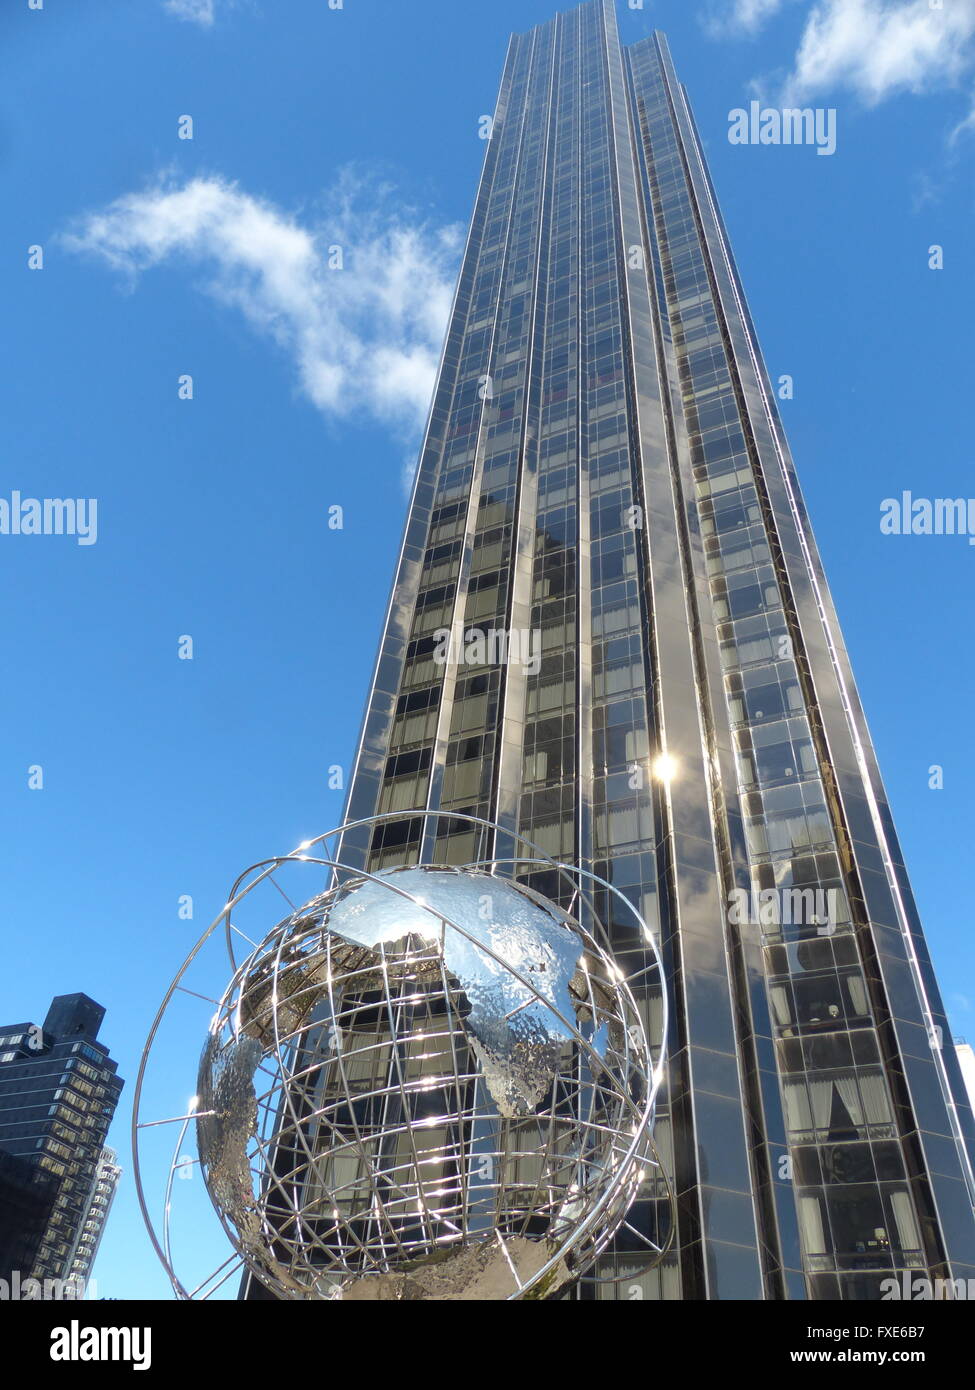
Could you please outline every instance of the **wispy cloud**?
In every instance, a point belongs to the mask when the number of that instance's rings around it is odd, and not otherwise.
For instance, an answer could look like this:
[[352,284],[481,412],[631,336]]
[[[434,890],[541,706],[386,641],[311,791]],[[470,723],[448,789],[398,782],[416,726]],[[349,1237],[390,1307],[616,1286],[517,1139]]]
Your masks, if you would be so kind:
[[164,0],[164,9],[179,19],[200,24],[205,27],[213,26],[215,19],[215,0]]
[[798,100],[832,89],[847,87],[871,106],[899,92],[922,93],[958,83],[975,63],[975,4],[948,0],[941,8],[932,8],[928,0],[821,0],[809,15],[786,90]]
[[782,8],[784,0],[732,0],[708,16],[706,26],[716,37],[731,32],[755,33],[770,18]]
[[972,107],[968,115],[954,127],[949,137],[949,144],[954,145],[962,136],[975,134],[975,91],[972,95]]
[[[926,0],[818,0],[806,9],[798,46],[777,96],[785,104],[805,101],[826,93],[848,89],[870,107],[903,92],[918,94],[949,88],[968,81],[975,70],[975,0],[947,0],[939,7]],[[713,36],[724,37],[733,32],[753,34],[788,4],[788,0],[726,0],[708,27]],[[971,115],[957,126],[951,139],[975,128],[975,98]],[[757,93],[771,97],[769,79],[760,79],[752,84]]]
[[74,251],[94,255],[136,284],[139,274],[172,259],[203,271],[202,289],[240,311],[254,330],[270,338],[293,358],[300,390],[328,417],[364,416],[383,422],[412,443],[426,416],[450,304],[462,236],[459,226],[434,226],[393,201],[392,190],[346,174],[311,225],[217,177],[197,178],[181,185],[168,182],[125,196],[80,220],[63,239]]

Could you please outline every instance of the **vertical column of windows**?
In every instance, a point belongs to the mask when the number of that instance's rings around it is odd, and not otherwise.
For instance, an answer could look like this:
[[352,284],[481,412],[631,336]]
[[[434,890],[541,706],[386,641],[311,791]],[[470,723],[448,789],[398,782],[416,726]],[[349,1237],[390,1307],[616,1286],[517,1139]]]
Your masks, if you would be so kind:
[[[881,1270],[923,1264],[918,1224],[896,1135],[862,963],[853,929],[838,844],[801,690],[788,619],[772,558],[727,347],[661,74],[649,47],[633,51],[664,266],[664,277],[683,389],[698,506],[727,687],[755,902],[768,904],[771,919],[742,927],[763,932],[769,1005],[776,1030],[778,1068],[789,1157],[784,1172],[791,1170],[807,1272]],[[785,921],[781,905],[798,906],[800,921]],[[831,1188],[843,1171],[851,1190]],[[814,920],[823,903],[829,920]],[[837,1285],[824,1284],[821,1291],[829,1297]]]
[[[486,417],[495,388],[490,372],[500,323],[516,329],[515,295],[503,291],[514,284],[506,250],[511,242],[520,184],[520,161],[527,118],[526,109],[536,55],[533,40],[517,42],[504,101],[506,117],[495,134],[499,146],[465,315],[452,329],[458,338],[453,392],[444,411],[442,453],[401,682],[388,742],[378,810],[408,810],[427,803],[445,686],[450,678],[450,734],[442,771],[442,804],[471,803],[470,787],[480,788],[493,751],[493,725],[497,707],[497,671],[451,670],[440,634],[458,624],[459,583],[468,584],[465,556],[478,603],[489,604],[491,572],[484,565],[488,556],[495,558],[494,575],[500,573],[510,547],[513,492],[512,471],[497,420]],[[420,853],[421,821],[410,819],[385,823],[373,832],[370,868],[415,861]],[[486,442],[481,495],[472,495],[479,439]],[[471,509],[477,518],[472,536]]]
[[[487,378],[489,388],[484,403],[484,462],[476,508],[471,517],[472,566],[458,625],[465,643],[446,749],[446,771],[440,807],[498,820],[499,780],[513,756],[504,746],[520,742],[506,709],[517,663],[522,659],[523,624],[516,621],[517,595],[523,584],[520,545],[521,518],[532,509],[531,492],[536,471],[532,418],[537,409],[537,341],[547,282],[539,271],[545,233],[546,179],[553,81],[560,45],[556,20],[535,31],[535,56],[526,99],[523,136]],[[488,851],[487,839],[463,821],[440,823],[436,859],[463,863]],[[517,748],[517,776],[521,771],[521,748]]]
[[[580,492],[585,501],[587,607],[587,649],[590,708],[583,722],[588,742],[582,753],[591,783],[591,834],[581,849],[587,863],[631,902],[659,938],[655,819],[650,769],[649,590],[641,564],[642,498],[638,482],[640,458],[632,363],[626,349],[625,288],[630,250],[622,241],[618,161],[633,161],[628,135],[619,147],[620,131],[614,124],[614,103],[623,102],[623,89],[613,91],[620,51],[614,30],[607,31],[600,5],[583,10],[587,61],[593,65],[583,89],[581,157],[582,227],[580,306]],[[593,1290],[598,1298],[618,1298],[623,1287],[648,1299],[680,1297],[679,1257],[676,1252],[649,1274],[643,1272],[650,1261],[647,1240],[664,1243],[673,1219],[662,1182],[649,1180],[624,1229],[598,1264]],[[611,937],[613,953],[629,978],[652,1039],[660,1036],[660,995],[647,985],[648,951],[630,913],[612,892],[599,892],[596,908]],[[673,1173],[671,1097],[669,1091],[659,1098],[655,1135],[666,1171]]]

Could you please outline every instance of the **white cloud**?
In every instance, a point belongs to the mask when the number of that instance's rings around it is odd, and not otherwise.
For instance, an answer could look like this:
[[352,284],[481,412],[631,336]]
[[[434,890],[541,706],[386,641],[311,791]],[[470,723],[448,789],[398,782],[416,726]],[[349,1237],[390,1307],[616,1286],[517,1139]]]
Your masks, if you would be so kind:
[[755,32],[771,17],[781,9],[784,0],[731,0],[730,11],[718,19],[711,27],[720,33],[730,30],[741,30],[751,33]]
[[[218,177],[198,178],[181,185],[166,184],[121,197],[101,211],[86,215],[64,240],[74,250],[95,255],[130,278],[170,259],[205,271],[204,288],[223,303],[236,307],[255,330],[266,335],[293,358],[301,391],[328,417],[367,416],[381,421],[412,441],[425,421],[450,306],[462,235],[460,227],[433,227],[400,206],[393,209],[391,190],[360,182],[348,173],[330,198],[325,213],[310,226]],[[336,247],[341,248],[342,268],[329,268]]]
[[215,0],[164,0],[164,8],[177,18],[209,27],[213,25],[215,20]]
[[952,131],[949,138],[949,144],[954,145],[961,136],[968,134],[975,134],[975,94],[973,94],[972,103],[972,107],[968,115],[960,122],[955,127]]
[[932,8],[928,0],[820,0],[809,15],[786,89],[790,99],[799,100],[845,86],[872,105],[898,92],[920,93],[956,83],[975,62],[975,4],[970,0],[946,0],[942,8]]

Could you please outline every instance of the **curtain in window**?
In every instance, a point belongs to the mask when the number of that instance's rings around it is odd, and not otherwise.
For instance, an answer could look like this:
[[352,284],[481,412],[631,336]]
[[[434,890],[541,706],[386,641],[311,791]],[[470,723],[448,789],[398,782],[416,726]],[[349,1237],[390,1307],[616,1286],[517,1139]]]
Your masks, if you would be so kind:
[[639,838],[637,810],[634,806],[608,810],[608,840],[610,846],[619,846],[633,843]]
[[767,822],[769,846],[773,852],[783,850],[795,850],[809,845],[811,841],[806,819],[802,814],[791,816],[790,815],[770,815]]
[[642,728],[626,731],[625,746],[625,756],[630,761],[638,760],[649,756],[649,748],[647,731]]
[[605,691],[607,695],[624,692],[639,688],[642,683],[642,669],[635,665],[609,668],[605,673]]
[[426,773],[389,783],[384,789],[380,804],[382,811],[400,811],[414,808],[423,798],[419,789],[423,787],[425,795]]
[[784,1082],[783,1095],[787,1128],[791,1132],[805,1132],[813,1128],[808,1094],[804,1080],[793,1080]]
[[786,1027],[792,1022],[790,998],[788,990],[783,986],[775,986],[770,989],[770,999],[777,1026]]
[[844,979],[855,1016],[865,1016],[869,1013],[865,982],[862,976],[858,973],[845,976]]
[[571,843],[572,823],[557,821],[522,828],[522,832],[545,853],[558,859],[566,851],[566,846]]
[[859,1081],[865,1116],[868,1124],[887,1124],[891,1122],[891,1114],[885,1081],[882,1072],[860,1072]]
[[890,1197],[899,1243],[902,1250],[907,1251],[920,1250],[921,1241],[909,1193],[905,1190],[893,1192]]
[[616,847],[651,839],[653,834],[652,815],[648,807],[623,807],[609,810],[608,823],[609,846]]
[[849,1114],[853,1125],[859,1130],[863,1127],[864,1121],[863,1109],[855,1072],[849,1072],[836,1079],[835,1084],[841,1100]]
[[763,855],[768,852],[768,842],[764,822],[760,821],[752,821],[745,824],[746,837],[750,854],[754,856]]
[[799,1224],[803,1249],[808,1256],[828,1253],[823,1221],[821,1198],[817,1196],[801,1196],[799,1200]]
[[833,1101],[833,1087],[834,1083],[830,1080],[822,1080],[810,1078],[808,1083],[809,1087],[814,1128],[818,1130],[823,1130],[829,1127]]

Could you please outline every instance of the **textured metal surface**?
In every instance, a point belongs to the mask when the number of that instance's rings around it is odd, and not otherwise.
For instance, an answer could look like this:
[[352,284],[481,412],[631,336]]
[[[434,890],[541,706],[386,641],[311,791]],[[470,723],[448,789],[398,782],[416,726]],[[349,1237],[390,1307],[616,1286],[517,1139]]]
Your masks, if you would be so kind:
[[197,1121],[197,1141],[201,1162],[207,1166],[209,1188],[214,1201],[231,1216],[243,1246],[255,1256],[262,1252],[260,1236],[261,1224],[248,1157],[248,1149],[257,1125],[258,1105],[253,1077],[264,1055],[260,1043],[245,1036],[222,1048],[217,1037],[211,1034],[205,1043],[201,1057],[198,1080],[201,1114]]

